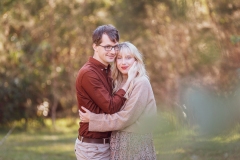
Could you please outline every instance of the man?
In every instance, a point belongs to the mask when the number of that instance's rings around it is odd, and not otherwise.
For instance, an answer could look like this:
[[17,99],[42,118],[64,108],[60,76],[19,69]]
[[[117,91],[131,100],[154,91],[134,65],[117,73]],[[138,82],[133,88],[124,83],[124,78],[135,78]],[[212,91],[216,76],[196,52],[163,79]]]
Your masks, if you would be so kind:
[[[126,100],[124,96],[127,90],[132,79],[135,77],[133,73],[135,71],[129,71],[129,75],[127,81],[120,90],[112,94],[112,81],[110,69],[110,63],[114,61],[116,54],[119,49],[118,43],[119,41],[119,35],[117,29],[111,25],[104,25],[98,27],[93,33],[92,37],[94,54],[84,65],[79,71],[76,82],[76,91],[79,109],[83,106],[92,112],[99,114],[100,113],[104,113],[111,114],[116,112],[120,110]],[[101,160],[109,160],[110,156],[109,139],[111,132],[88,132],[88,123],[84,123],[80,122],[79,135],[76,141],[75,146],[75,153],[78,160],[92,160],[96,159]]]

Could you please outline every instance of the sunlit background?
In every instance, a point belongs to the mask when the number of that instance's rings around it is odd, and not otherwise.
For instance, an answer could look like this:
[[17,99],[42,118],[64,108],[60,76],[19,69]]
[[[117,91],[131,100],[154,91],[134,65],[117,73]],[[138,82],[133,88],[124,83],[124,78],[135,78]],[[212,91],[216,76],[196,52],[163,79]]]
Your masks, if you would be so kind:
[[154,142],[159,159],[187,159],[195,160],[206,159],[240,159],[240,54],[240,0],[116,0],[73,0],[69,1],[59,0],[0,0],[0,7],[0,144],[0,160],[65,159],[75,159],[73,148],[77,133],[79,120],[75,92],[75,81],[77,72],[93,53],[91,36],[93,31],[97,26],[105,24],[112,24],[120,31],[120,42],[129,41],[136,45],[144,56],[144,60],[156,99],[160,118],[155,122]]

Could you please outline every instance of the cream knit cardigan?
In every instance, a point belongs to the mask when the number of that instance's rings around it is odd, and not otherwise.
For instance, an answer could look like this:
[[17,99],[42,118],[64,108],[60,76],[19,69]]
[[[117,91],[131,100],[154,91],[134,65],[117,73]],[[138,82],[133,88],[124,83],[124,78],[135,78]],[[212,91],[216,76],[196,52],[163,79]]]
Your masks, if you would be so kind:
[[140,133],[150,133],[156,123],[153,122],[157,113],[157,109],[155,100],[151,85],[147,77],[143,76],[135,79],[133,84],[133,88],[131,92],[129,97],[119,112],[112,114],[99,114],[91,113],[89,123],[89,131],[98,131],[100,132],[122,130],[121,131]]

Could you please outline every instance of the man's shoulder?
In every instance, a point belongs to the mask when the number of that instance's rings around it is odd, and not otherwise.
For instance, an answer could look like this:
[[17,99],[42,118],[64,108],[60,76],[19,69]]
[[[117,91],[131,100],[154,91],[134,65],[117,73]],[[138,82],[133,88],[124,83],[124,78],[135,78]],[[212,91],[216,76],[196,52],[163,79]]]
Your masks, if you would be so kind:
[[81,68],[80,67],[79,74],[84,75],[82,74],[97,72],[97,68],[93,65],[90,63],[89,62],[85,63]]

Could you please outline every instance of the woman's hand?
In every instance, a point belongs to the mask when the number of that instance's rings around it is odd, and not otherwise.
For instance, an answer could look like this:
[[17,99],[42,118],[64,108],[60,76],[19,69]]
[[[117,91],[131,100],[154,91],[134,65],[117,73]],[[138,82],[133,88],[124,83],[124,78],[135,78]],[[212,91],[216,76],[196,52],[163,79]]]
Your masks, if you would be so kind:
[[138,71],[137,70],[137,62],[135,61],[131,67],[128,72],[128,78],[130,81],[134,79],[137,75]]
[[136,77],[138,73],[137,68],[137,63],[136,60],[128,71],[128,77],[126,82],[122,87],[123,90],[127,91],[132,80]]
[[81,122],[86,123],[87,121],[88,123],[90,118],[90,114],[91,112],[87,109],[82,106],[81,105],[81,109],[85,111],[85,113],[80,110],[79,109],[79,114]]

